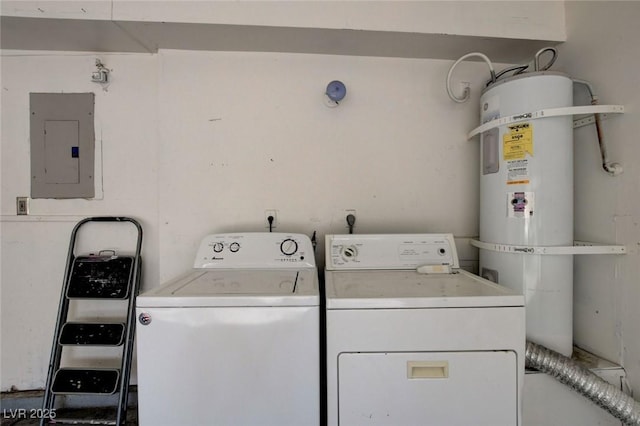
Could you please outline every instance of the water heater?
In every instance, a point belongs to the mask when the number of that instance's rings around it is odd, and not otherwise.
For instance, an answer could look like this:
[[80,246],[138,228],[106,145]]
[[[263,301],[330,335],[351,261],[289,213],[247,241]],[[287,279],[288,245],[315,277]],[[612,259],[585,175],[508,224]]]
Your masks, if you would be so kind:
[[[502,245],[527,247],[544,246],[573,246],[573,123],[570,115],[528,120],[523,112],[573,107],[573,80],[564,74],[546,71],[521,74],[499,80],[484,90],[480,100],[481,122],[485,123],[501,117],[511,117],[513,122],[491,128],[481,134],[480,171],[480,241],[498,247]],[[480,272],[483,277],[522,292],[525,296],[527,338],[569,356],[572,350],[573,255],[543,255],[480,248]]]

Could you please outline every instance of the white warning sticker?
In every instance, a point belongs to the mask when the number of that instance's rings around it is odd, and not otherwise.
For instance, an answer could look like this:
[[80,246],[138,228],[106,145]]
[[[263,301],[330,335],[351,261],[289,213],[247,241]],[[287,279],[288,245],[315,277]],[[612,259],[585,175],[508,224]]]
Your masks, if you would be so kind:
[[532,217],[534,214],[534,192],[511,192],[507,194],[507,216],[510,218],[515,218],[526,219]]
[[506,162],[507,172],[507,185],[527,184],[530,182],[529,177],[529,159],[521,159],[519,160],[512,160]]

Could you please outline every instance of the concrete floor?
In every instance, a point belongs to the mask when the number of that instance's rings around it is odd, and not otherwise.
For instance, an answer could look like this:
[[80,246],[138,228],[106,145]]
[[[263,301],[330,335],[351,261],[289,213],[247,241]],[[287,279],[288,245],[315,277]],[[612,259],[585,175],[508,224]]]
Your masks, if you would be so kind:
[[[82,409],[60,409],[56,410],[56,417],[62,419],[78,419],[78,421],[87,420],[96,420],[100,419],[109,420],[115,420],[116,416],[116,412],[115,408],[84,408]],[[3,409],[3,414],[0,426],[35,426],[39,425],[39,419],[35,418],[30,418],[32,414],[38,413],[27,409],[25,413],[9,409]],[[135,407],[130,407],[127,412],[126,426],[137,426],[137,411]],[[88,423],[76,423],[79,424],[95,425],[96,423]]]
[[[56,419],[72,419],[85,420],[98,419],[116,421],[117,394],[113,395],[59,395],[56,399],[56,406],[65,408],[56,408]],[[39,425],[38,415],[42,413],[43,390],[34,390],[32,391],[23,391],[3,392],[0,396],[0,406],[2,414],[0,418],[0,426],[26,426]],[[137,426],[137,386],[131,386],[129,393],[129,404],[127,412],[126,426]],[[86,422],[76,424],[92,424]]]

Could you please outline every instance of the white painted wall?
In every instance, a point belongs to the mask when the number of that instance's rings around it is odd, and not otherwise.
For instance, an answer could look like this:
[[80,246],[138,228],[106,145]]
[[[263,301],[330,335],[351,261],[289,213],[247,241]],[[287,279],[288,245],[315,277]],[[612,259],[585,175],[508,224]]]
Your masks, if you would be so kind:
[[[125,214],[140,218],[145,228],[145,288],[150,288],[190,267],[199,239],[208,232],[263,230],[264,209],[278,209],[278,230],[312,233],[345,232],[345,209],[357,210],[357,232],[452,232],[458,236],[477,235],[477,144],[464,141],[466,132],[477,124],[476,91],[470,104],[453,104],[446,96],[443,83],[450,61],[288,54],[161,51],[156,55],[99,55],[113,72],[108,92],[88,81],[96,55],[59,52],[2,52],[1,216],[1,390],[40,388],[44,382],[69,233],[74,223],[85,215]],[[633,126],[639,96],[636,53],[638,3],[567,2],[569,41],[561,48],[559,66],[575,76],[593,80],[604,103],[626,104],[627,114],[604,122],[612,159],[623,162],[626,174],[613,179],[600,172],[592,127],[576,131],[576,239],[626,244],[631,252],[624,257],[589,257],[576,260],[575,340],[583,347],[625,365],[632,387],[640,390],[639,284],[639,154]],[[15,218],[15,197],[29,194],[28,92],[96,92],[96,136],[101,150],[103,183],[99,200],[32,200],[29,218]],[[338,108],[328,109],[323,102],[324,87],[332,79],[345,81],[349,95]],[[457,79],[468,81],[477,89],[486,72],[483,64],[469,63],[456,70]]]
[[314,28],[323,28],[463,35],[495,37],[565,40],[564,3],[560,1],[411,1],[397,0],[375,1],[334,1],[330,0],[300,1],[170,1],[156,2],[152,8],[149,1],[114,0],[112,19],[119,21],[179,22]]
[[[640,77],[636,71],[640,65],[640,50],[637,43],[640,38],[640,2],[566,2],[568,42],[561,46],[558,67],[573,76],[591,81],[602,104],[625,104],[626,114],[608,119],[603,125],[611,159],[623,164],[624,174],[612,178],[601,170],[599,152],[593,126],[578,129],[575,134],[575,239],[627,245],[628,254],[624,256],[576,256],[574,292],[574,338],[577,345],[623,365],[627,372],[630,384],[637,394],[640,389],[640,260],[640,146],[638,139],[637,123],[640,119]],[[575,97],[586,102],[584,91]]]
[[[106,215],[127,215],[139,219],[146,232],[144,243],[144,273],[146,282],[158,282],[157,178],[157,57],[152,55],[76,54],[53,52],[19,52],[3,51],[2,56],[1,104],[2,108],[1,171],[2,178],[0,235],[1,243],[1,389],[29,389],[42,387],[45,379],[70,233],[75,223],[85,216]],[[15,197],[30,195],[29,156],[29,92],[95,92],[95,122],[98,164],[103,169],[96,200],[30,200],[31,217],[15,217]],[[87,227],[80,235],[79,252],[106,248],[135,249],[132,233]],[[112,73],[112,83],[103,89],[90,81],[96,57],[100,57]]]
[[[463,237],[477,234],[477,144],[465,141],[465,132],[477,122],[476,109],[471,105],[456,105],[448,99],[443,84],[450,62],[440,61],[313,55],[160,51],[160,178],[160,245],[161,259],[160,278],[166,279],[189,267],[201,235],[213,231],[264,230],[264,210],[278,209],[278,229],[321,235],[346,231],[345,210],[356,209],[357,232],[448,231]],[[347,85],[347,97],[337,108],[327,108],[323,95],[326,85],[337,78]],[[482,64],[472,63],[460,68],[459,78],[468,78],[477,88],[486,72]]]
[[[465,141],[465,132],[477,123],[477,109],[471,104],[459,105],[449,101],[443,84],[450,61],[286,54],[162,51],[157,55],[100,55],[114,77],[106,92],[89,81],[96,56],[56,52],[38,53],[4,51],[2,61],[2,390],[40,388],[44,382],[69,235],[73,224],[84,215],[125,214],[141,219],[145,228],[145,289],[190,269],[199,239],[209,232],[264,230],[264,209],[278,209],[278,230],[310,233],[317,230],[321,251],[323,234],[346,232],[345,209],[356,209],[358,232],[451,232],[460,237],[477,235],[477,143]],[[96,135],[102,148],[103,200],[31,200],[31,217],[15,217],[15,197],[29,194],[29,145],[28,92],[96,92]],[[328,108],[324,102],[324,87],[335,78],[347,84],[348,96],[338,108]],[[487,72],[483,64],[470,62],[456,71],[457,77],[479,87]],[[98,232],[100,242],[108,235]]]
[[1,15],[25,17],[157,22],[170,22],[312,28],[322,28],[465,35],[494,37],[564,40],[565,34],[563,1],[522,0],[518,1],[408,1],[400,0],[356,1],[310,0],[298,1],[201,1],[175,0],[171,1],[135,0],[3,0],[0,9]]
[[107,20],[111,19],[113,12],[113,1],[109,0],[5,0],[0,6],[0,11],[3,16],[35,17],[61,19],[76,19]]

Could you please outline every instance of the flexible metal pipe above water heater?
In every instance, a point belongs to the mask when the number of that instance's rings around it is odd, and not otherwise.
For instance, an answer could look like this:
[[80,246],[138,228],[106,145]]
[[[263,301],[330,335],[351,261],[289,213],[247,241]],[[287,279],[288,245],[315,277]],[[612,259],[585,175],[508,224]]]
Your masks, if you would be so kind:
[[[480,219],[480,241],[487,243],[528,246],[571,246],[573,242],[573,126],[571,115],[500,125],[481,134]],[[483,277],[520,291],[525,295],[527,315],[527,338],[570,357],[572,347],[573,255],[545,255],[509,253],[480,249],[480,272]],[[543,71],[518,75],[499,81],[485,89],[480,100],[482,123],[501,117],[516,115],[523,112],[573,106],[573,81],[562,73]]]

